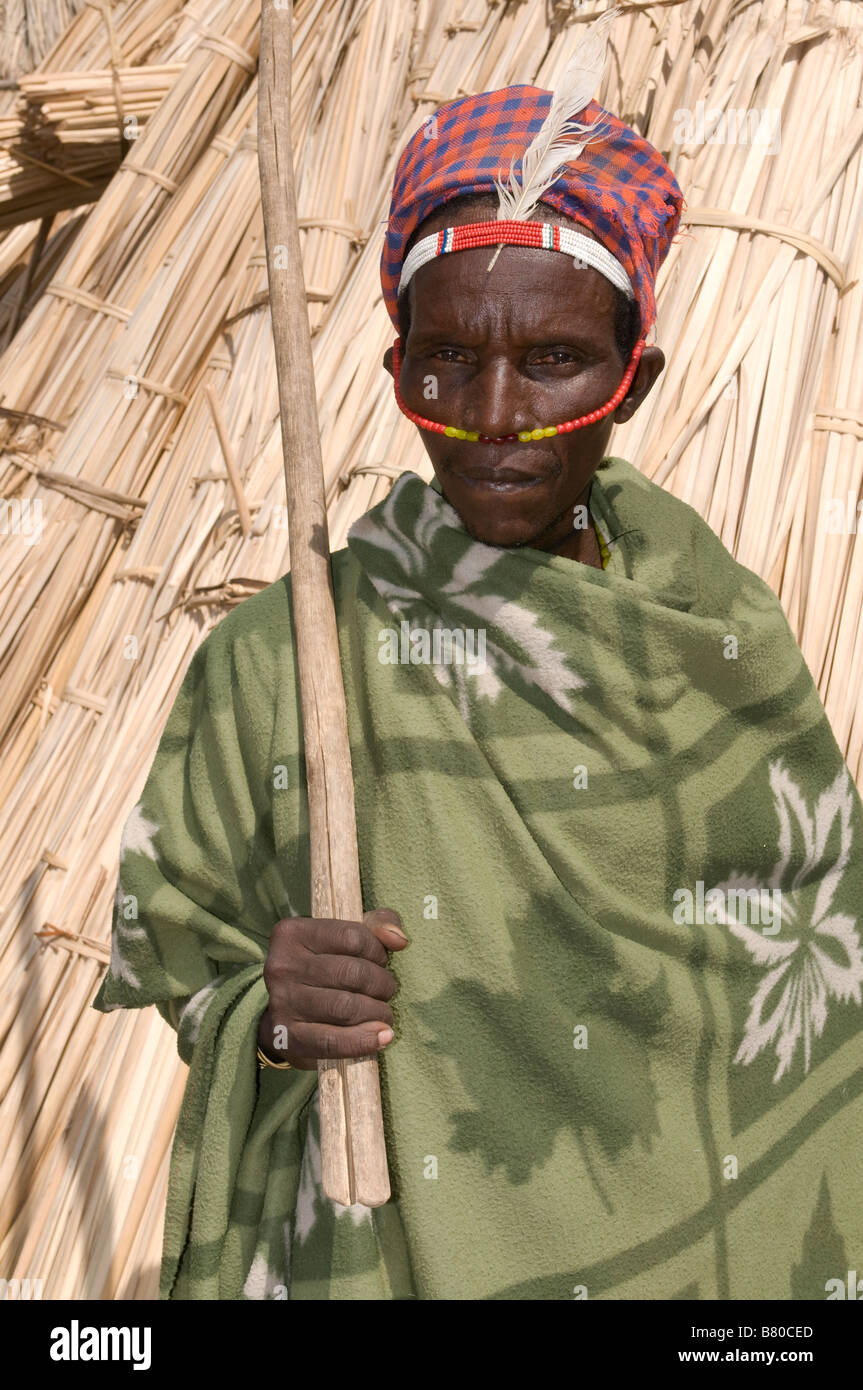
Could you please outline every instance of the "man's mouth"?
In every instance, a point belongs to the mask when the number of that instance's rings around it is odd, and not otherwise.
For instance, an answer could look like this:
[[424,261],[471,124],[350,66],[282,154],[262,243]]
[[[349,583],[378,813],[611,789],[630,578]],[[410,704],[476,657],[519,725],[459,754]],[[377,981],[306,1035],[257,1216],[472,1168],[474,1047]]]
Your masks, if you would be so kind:
[[471,488],[480,491],[489,491],[500,494],[516,493],[529,489],[546,480],[539,478],[512,480],[470,477],[466,475],[457,475],[461,481]]
[[501,493],[516,492],[530,488],[549,480],[552,475],[549,470],[533,471],[504,466],[477,465],[449,470],[461,482],[474,489]]

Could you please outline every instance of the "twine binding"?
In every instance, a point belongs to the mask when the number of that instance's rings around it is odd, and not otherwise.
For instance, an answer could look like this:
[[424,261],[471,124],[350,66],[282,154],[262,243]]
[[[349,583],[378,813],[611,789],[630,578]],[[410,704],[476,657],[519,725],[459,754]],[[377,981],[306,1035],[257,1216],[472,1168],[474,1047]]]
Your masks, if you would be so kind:
[[167,383],[160,382],[155,379],[138,375],[132,371],[124,371],[118,368],[111,367],[106,369],[105,374],[109,378],[122,380],[133,379],[137,386],[172,400],[183,406],[187,406],[190,400],[189,396],[175,389]]
[[769,220],[722,209],[706,207],[687,209],[682,223],[689,225],[702,225],[746,232],[757,232],[775,236],[794,246],[798,250],[814,258],[837,287],[841,296],[857,282],[847,282],[845,266],[827,245],[809,234]]
[[109,301],[100,299],[96,296],[80,288],[55,281],[47,286],[45,292],[59,298],[64,299],[90,309],[94,312],[99,312],[115,318],[126,323],[132,315],[132,311]]
[[854,436],[859,439],[863,440],[863,414],[845,408],[837,407],[830,408],[824,407],[814,413],[812,429],[827,431]]
[[251,74],[255,74],[258,66],[257,61],[238,45],[231,40],[211,30],[204,30],[199,47],[211,49],[242,67]]
[[129,171],[150,178],[170,193],[175,192],[179,185],[176,181],[156,170],[126,159],[120,167],[119,172]]

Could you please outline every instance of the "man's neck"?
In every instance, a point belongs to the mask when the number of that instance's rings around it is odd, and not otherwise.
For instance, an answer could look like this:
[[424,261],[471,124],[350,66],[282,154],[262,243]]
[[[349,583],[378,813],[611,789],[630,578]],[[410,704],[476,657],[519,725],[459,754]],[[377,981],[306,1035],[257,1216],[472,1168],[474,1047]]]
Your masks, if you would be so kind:
[[[537,548],[602,569],[602,558],[589,507],[592,479],[581,495],[574,509],[570,509],[552,526]],[[571,521],[574,515],[587,515],[587,525],[575,527]]]
[[561,543],[552,547],[552,552],[563,556],[592,566],[599,569],[603,568],[600,549],[594,526],[590,521],[586,528],[578,530],[571,530]]

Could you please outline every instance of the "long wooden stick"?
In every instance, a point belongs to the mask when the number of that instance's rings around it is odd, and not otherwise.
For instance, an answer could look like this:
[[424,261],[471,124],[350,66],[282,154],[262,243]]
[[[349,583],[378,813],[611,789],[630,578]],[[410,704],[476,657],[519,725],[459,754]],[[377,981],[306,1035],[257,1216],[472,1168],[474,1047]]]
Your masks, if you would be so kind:
[[[363,912],[346,707],[340,666],[312,353],[295,201],[290,113],[292,46],[292,0],[263,0],[259,75],[258,146],[272,325],[277,369],[289,529],[293,610],[301,699],[310,822],[311,908],[313,916],[361,921]],[[376,1057],[318,1063],[323,1188],[329,1198],[346,1206],[359,1202],[371,1207],[383,1204],[390,1195]]]

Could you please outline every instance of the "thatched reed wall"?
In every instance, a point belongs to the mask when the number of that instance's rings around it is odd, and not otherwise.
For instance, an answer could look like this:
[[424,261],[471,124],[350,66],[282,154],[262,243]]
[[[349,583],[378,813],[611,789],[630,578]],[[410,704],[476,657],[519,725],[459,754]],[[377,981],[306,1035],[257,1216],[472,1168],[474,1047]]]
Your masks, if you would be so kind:
[[[89,0],[0,0],[0,78],[14,78],[23,73],[28,73],[43,59],[67,28],[72,18]],[[106,7],[110,10],[109,0],[104,0]]]

